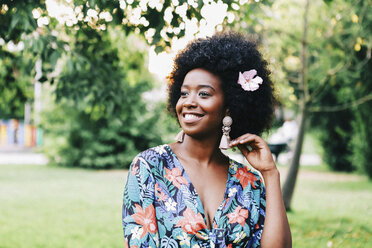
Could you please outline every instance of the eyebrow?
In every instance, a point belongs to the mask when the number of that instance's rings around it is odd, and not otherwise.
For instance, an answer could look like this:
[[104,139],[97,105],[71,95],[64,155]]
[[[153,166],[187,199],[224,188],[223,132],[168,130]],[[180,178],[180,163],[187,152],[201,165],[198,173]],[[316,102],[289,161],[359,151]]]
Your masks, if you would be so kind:
[[[213,90],[214,91],[216,91],[213,87],[209,85],[205,85],[201,84],[202,85],[198,85],[198,88],[209,88]],[[187,85],[182,85],[181,88],[186,87],[184,88],[188,88],[190,87],[186,84]]]

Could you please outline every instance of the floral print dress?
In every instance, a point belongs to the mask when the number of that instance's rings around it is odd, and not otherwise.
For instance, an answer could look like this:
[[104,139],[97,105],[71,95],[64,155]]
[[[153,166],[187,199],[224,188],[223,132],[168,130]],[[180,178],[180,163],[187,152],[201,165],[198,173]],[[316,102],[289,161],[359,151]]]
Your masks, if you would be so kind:
[[243,165],[229,158],[229,166],[228,177],[224,199],[214,216],[212,229],[207,229],[205,215],[201,201],[195,189],[180,162],[168,144],[146,150],[139,154],[132,162],[124,192],[124,199],[122,213],[122,220],[126,247],[190,247],[194,248],[211,247],[259,247],[265,218],[265,188],[258,174],[250,170]]

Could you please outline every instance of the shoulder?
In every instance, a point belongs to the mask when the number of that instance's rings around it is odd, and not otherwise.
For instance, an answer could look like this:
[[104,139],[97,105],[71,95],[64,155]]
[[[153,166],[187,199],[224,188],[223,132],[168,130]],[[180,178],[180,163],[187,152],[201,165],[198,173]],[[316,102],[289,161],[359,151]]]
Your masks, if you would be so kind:
[[138,163],[139,162],[147,164],[150,168],[151,169],[155,167],[157,167],[165,161],[163,160],[165,160],[169,159],[170,153],[171,152],[168,148],[168,145],[165,144],[150,148],[140,153],[134,158],[133,163],[134,164]]
[[168,145],[162,144],[164,145],[161,145],[154,147],[148,149],[143,151],[136,156],[136,157],[140,157],[145,159],[149,158],[158,157],[162,157],[163,154],[167,152],[166,147]]

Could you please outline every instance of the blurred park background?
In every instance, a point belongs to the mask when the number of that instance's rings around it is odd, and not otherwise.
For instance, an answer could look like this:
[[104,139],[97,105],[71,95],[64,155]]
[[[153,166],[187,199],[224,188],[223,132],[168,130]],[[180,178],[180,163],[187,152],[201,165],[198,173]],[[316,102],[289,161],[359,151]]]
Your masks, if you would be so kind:
[[279,149],[276,157],[281,174],[285,204],[287,208],[295,247],[372,247],[372,57],[372,0],[143,0],[139,1],[127,0],[65,0],[25,1],[6,0],[0,2],[0,247],[123,247],[121,220],[122,193],[129,164],[136,154],[150,147],[171,142],[179,129],[175,120],[168,115],[166,109],[166,76],[170,71],[175,53],[195,37],[205,37],[217,31],[234,30],[251,35],[268,61],[281,103],[277,110],[273,130],[265,136],[273,150]]

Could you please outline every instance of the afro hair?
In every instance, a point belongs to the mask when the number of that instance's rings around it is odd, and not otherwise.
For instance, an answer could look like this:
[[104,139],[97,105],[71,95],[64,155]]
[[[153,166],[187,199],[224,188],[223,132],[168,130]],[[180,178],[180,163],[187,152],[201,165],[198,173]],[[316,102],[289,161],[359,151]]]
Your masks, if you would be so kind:
[[[274,108],[277,101],[274,95],[273,84],[269,77],[270,73],[267,67],[267,63],[257,49],[256,43],[241,34],[234,32],[218,33],[210,37],[197,39],[189,43],[186,48],[179,52],[175,58],[173,69],[168,78],[169,82],[168,91],[168,110],[172,113],[176,115],[176,105],[180,97],[181,86],[186,75],[189,71],[198,68],[204,69],[218,76],[221,80],[224,93],[225,107],[230,110],[230,115],[233,120],[231,128],[230,136],[234,139],[246,133],[251,133],[259,135],[270,128],[273,118]],[[251,70],[255,69],[263,81],[258,90],[254,91],[246,91],[237,83],[240,72]]]

